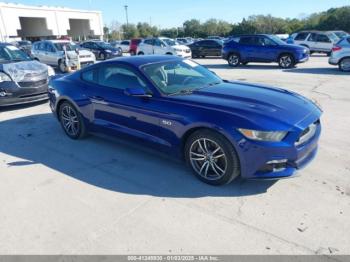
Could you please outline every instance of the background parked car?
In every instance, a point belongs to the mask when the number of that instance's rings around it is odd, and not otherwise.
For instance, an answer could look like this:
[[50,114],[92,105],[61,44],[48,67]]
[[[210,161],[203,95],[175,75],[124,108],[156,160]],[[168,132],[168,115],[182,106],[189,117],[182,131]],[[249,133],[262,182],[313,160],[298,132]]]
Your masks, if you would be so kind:
[[56,73],[54,71],[51,67],[34,60],[21,50],[12,45],[4,43],[0,43],[0,106],[4,106],[34,102],[45,100],[48,98],[48,78]]
[[189,38],[176,38],[176,41],[180,44],[185,45],[189,45],[193,43],[193,42],[194,41]]
[[144,40],[139,44],[137,54],[140,55],[175,55],[186,58],[191,58],[192,55],[191,50],[188,46],[181,45],[176,41],[172,39],[163,37],[158,37],[160,38],[148,38]]
[[306,47],[309,48],[311,54],[317,52],[321,53],[325,53],[328,55],[330,55],[332,51],[334,44],[338,42],[339,38],[335,35],[331,33],[327,32],[317,31],[304,31],[302,32],[296,33],[292,42],[295,44],[301,45]]
[[[32,49],[32,54],[33,58],[41,62],[51,66],[58,67],[61,72],[66,72],[70,68],[74,70],[78,68],[78,57],[79,55],[80,66],[84,67],[95,63],[96,59],[93,53],[87,50],[81,50],[79,46],[72,42],[65,40],[47,40],[43,41],[39,41],[33,44]],[[68,61],[66,61],[66,57],[65,52],[67,52]]]
[[133,38],[135,39],[131,39],[130,44],[129,52],[132,56],[137,54],[137,50],[138,46],[142,41],[144,39],[138,38]]
[[15,45],[18,48],[25,52],[26,53],[30,56],[31,56],[31,51],[32,45],[31,41],[26,40],[22,40],[20,41],[16,41],[11,44]]
[[350,72],[350,36],[346,37],[341,40],[333,47],[332,52],[332,53],[329,59],[329,63],[332,65],[338,65],[341,71]]
[[292,68],[295,64],[304,62],[309,59],[309,50],[304,47],[296,45],[291,45],[287,44],[277,37],[273,35],[265,35],[244,35],[233,37],[231,41],[225,44],[223,50],[223,58],[227,60],[230,66],[236,67],[241,63],[245,65],[250,62],[277,62],[281,68]]
[[193,58],[211,56],[221,56],[221,54],[223,46],[223,42],[219,40],[203,40],[201,41],[195,42],[189,45],[190,48],[192,52],[192,56]]
[[113,45],[114,48],[121,48],[123,53],[128,53],[130,50],[130,41],[128,40],[124,40],[122,41],[118,44]]
[[82,49],[83,48],[89,50],[96,55],[96,59],[104,60],[109,59],[114,57],[118,57],[122,56],[122,50],[119,46],[119,48],[115,48],[108,43],[107,43],[103,41],[87,41],[81,44]]
[[327,32],[332,33],[339,38],[339,40],[345,37],[349,36],[349,34],[347,32],[339,30],[335,31],[329,31]]

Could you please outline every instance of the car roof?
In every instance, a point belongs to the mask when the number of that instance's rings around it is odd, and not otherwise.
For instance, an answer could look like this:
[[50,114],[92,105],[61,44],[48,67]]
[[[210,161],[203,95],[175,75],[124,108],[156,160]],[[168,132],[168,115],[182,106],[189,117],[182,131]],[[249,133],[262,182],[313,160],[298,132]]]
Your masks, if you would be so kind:
[[164,55],[141,55],[143,56],[138,56],[120,57],[104,61],[105,62],[97,63],[99,64],[103,63],[120,62],[128,64],[132,66],[140,67],[141,66],[149,64],[164,62],[178,61],[182,61],[184,59],[176,56]]

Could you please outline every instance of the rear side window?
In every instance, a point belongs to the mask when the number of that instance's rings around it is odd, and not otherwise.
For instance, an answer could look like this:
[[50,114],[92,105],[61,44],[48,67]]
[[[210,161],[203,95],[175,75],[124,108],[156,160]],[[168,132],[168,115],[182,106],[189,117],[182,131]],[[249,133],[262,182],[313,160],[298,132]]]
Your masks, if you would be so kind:
[[302,41],[306,39],[309,34],[310,33],[299,33],[295,38],[295,40],[300,41]]
[[82,73],[81,76],[82,80],[83,80],[90,83],[97,83],[97,78],[98,74],[96,73],[98,72],[95,68],[90,70],[89,70]]
[[327,35],[325,35],[319,34],[317,37],[317,41],[320,42],[326,43],[330,43],[331,41]]
[[144,88],[146,91],[146,85],[135,73],[128,69],[117,66],[110,65],[112,66],[109,66],[99,67],[98,80],[98,84],[107,87],[123,90],[127,88],[138,88],[136,87]]
[[241,37],[240,42],[240,44],[247,45],[253,45],[255,44],[254,37]]

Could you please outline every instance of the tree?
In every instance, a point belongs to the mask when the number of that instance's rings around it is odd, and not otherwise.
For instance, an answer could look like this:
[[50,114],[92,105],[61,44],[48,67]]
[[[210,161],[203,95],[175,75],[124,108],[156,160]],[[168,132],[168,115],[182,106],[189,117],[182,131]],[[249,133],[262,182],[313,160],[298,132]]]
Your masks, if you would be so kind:
[[143,23],[139,22],[137,25],[137,29],[140,37],[144,37],[157,36],[159,35],[158,28],[154,26],[153,27],[149,24],[147,23]]
[[122,25],[123,37],[125,39],[130,39],[138,37],[139,35],[137,28],[134,24],[124,24]]
[[188,20],[183,23],[183,30],[185,35],[191,37],[199,37],[201,34],[201,25],[200,21],[196,19],[191,19],[193,20]]

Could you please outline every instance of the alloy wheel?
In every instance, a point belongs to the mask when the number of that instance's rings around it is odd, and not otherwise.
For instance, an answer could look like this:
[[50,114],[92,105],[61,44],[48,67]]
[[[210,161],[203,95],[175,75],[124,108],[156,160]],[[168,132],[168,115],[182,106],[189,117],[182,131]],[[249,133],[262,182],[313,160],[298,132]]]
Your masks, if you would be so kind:
[[346,71],[346,72],[350,71],[350,58],[347,58],[343,59],[340,63],[340,67],[342,71]]
[[287,68],[291,67],[292,63],[292,58],[288,55],[286,56],[282,56],[280,59],[280,63],[281,67],[286,68]]
[[190,162],[193,168],[197,174],[208,180],[217,180],[221,178],[225,175],[227,168],[228,163],[227,162],[227,158],[224,151],[215,141],[205,138],[199,138],[193,142],[190,148]]
[[66,105],[62,108],[61,115],[61,119],[63,127],[67,133],[69,135],[73,137],[78,136],[78,135],[80,131],[80,126],[78,116],[75,110],[71,106],[67,105]]
[[239,63],[239,59],[238,55],[234,54],[232,54],[231,56],[230,54],[228,61],[231,66],[237,66]]

